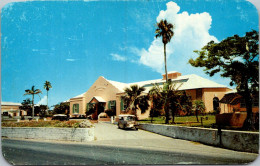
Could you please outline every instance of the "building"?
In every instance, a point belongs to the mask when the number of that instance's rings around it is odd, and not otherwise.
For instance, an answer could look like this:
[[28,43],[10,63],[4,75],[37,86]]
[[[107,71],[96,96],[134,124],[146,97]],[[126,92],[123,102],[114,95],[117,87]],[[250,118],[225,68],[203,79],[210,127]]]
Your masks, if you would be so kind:
[[[96,111],[94,115],[95,119],[99,113],[109,109],[116,109],[116,116],[124,112],[126,106],[125,106],[121,97],[124,95],[124,89],[132,85],[137,84],[138,86],[142,86],[146,88],[145,92],[148,93],[155,83],[156,83],[162,86],[165,81],[165,73],[162,79],[159,79],[146,81],[130,83],[125,83],[113,81],[107,79],[102,76],[99,77],[89,89],[88,91],[70,99],[70,116],[75,116],[81,114],[85,114],[86,110],[91,107],[95,107]],[[178,72],[173,71],[168,73],[168,79],[171,79],[173,83],[176,83],[179,88],[178,90],[185,90],[187,95],[191,96],[191,100],[203,100],[206,108],[206,113],[214,110],[213,106],[216,106],[216,102],[215,104],[212,103],[216,100],[219,101],[225,94],[227,92],[232,90],[225,86],[199,76],[194,74],[188,75],[183,75]],[[137,110],[137,115],[139,119],[143,119],[149,117],[149,110],[142,114],[140,110]]]
[[[245,100],[242,96],[238,94],[236,90],[232,90],[234,91],[227,92],[220,101],[220,105],[224,105],[221,107],[225,108],[221,111],[221,113],[225,113],[242,112],[246,112],[246,109]],[[259,112],[259,94],[258,92],[253,95],[254,99],[252,107],[252,112],[255,113]]]
[[7,102],[1,102],[1,115],[9,116],[10,115],[12,117],[19,117],[23,115],[27,115],[27,112],[23,110],[22,111],[19,107],[21,106],[21,103]]

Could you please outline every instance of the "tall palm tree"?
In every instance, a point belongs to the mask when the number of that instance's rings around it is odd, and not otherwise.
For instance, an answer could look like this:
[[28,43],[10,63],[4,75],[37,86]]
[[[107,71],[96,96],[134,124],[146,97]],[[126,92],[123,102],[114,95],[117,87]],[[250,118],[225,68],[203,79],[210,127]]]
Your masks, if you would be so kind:
[[47,93],[47,112],[48,110],[48,92],[50,89],[51,87],[52,89],[51,83],[49,81],[45,81],[44,85],[44,89],[46,89]]
[[166,47],[167,43],[169,43],[174,34],[173,29],[174,29],[174,25],[171,25],[173,24],[167,22],[167,20],[161,20],[158,24],[157,22],[157,27],[155,32],[156,34],[155,38],[162,37],[162,41],[164,45],[164,55],[165,69],[166,79],[166,83],[168,80],[167,68],[166,55]]
[[39,89],[35,89],[35,85],[34,87],[33,85],[31,89],[27,89],[25,90],[25,94],[23,95],[32,95],[32,118],[34,118],[34,96],[35,94],[40,95],[38,94],[43,92]]
[[149,99],[147,95],[143,95],[143,93],[145,90],[145,88],[144,87],[140,87],[137,85],[131,85],[130,88],[127,88],[124,90],[126,94],[124,97],[124,101],[125,101],[127,106],[127,110],[130,111],[130,110],[134,112],[136,116],[136,110],[139,108],[143,114],[149,107],[149,102],[148,104]]

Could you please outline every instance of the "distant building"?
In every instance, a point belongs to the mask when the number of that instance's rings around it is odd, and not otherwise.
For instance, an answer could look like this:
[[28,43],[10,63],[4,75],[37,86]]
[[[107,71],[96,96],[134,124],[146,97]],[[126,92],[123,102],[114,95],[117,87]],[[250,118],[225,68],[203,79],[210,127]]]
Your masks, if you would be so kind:
[[[155,83],[156,83],[162,86],[165,81],[165,73],[162,79],[151,80],[139,82],[129,83],[124,83],[105,79],[103,76],[100,76],[89,89],[89,90],[81,94],[70,99],[70,115],[73,116],[80,114],[84,114],[90,107],[94,107],[96,110],[94,117],[96,118],[98,114],[105,110],[112,109],[116,109],[116,116],[124,112],[126,106],[123,101],[121,97],[125,94],[124,89],[131,86],[135,84],[146,88],[145,93],[148,93]],[[176,83],[177,87],[180,86],[178,90],[185,90],[187,95],[191,96],[191,100],[203,100],[206,108],[206,112],[213,111],[214,107],[218,106],[219,103],[214,101],[219,101],[225,94],[227,92],[232,90],[227,87],[217,83],[194,74],[188,75],[182,75],[181,73],[173,71],[168,73],[168,79],[171,79],[173,83]],[[143,119],[149,117],[149,110],[142,114],[140,110],[137,110],[137,115],[139,119]]]
[[19,107],[21,106],[21,103],[7,102],[1,102],[1,115],[5,115],[7,116],[9,115],[13,117],[18,117],[23,115],[27,115],[27,112],[23,110],[22,111]]
[[[225,93],[224,97],[220,100],[220,104],[224,107],[221,113],[225,113],[242,112],[246,112],[246,109],[245,100],[242,96],[238,94],[236,90],[235,90]],[[255,113],[259,112],[259,92],[258,92],[253,95],[254,99],[252,106],[252,112]]]

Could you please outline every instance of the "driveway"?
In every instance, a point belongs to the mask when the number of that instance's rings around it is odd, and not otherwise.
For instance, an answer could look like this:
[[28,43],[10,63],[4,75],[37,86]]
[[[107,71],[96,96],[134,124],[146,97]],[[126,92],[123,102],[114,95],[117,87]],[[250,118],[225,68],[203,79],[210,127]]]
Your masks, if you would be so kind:
[[90,143],[92,144],[112,146],[127,147],[146,149],[155,150],[174,152],[189,154],[197,154],[210,157],[218,157],[231,158],[235,160],[238,159],[244,159],[253,160],[257,158],[258,154],[242,152],[235,151],[206,145],[195,142],[172,138],[164,136],[150,132],[142,130],[133,130],[127,129],[129,130],[118,129],[117,125],[115,125],[108,123],[103,122],[95,124],[95,132],[96,140]]

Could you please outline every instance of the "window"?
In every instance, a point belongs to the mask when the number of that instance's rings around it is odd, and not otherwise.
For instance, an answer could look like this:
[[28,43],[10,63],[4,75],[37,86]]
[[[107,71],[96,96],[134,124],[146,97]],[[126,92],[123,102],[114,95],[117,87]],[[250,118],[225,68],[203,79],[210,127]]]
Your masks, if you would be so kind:
[[116,101],[114,100],[112,100],[108,102],[108,109],[115,110],[116,108]]
[[121,96],[121,111],[125,111],[127,107],[126,101],[125,103],[124,100]]
[[73,104],[73,112],[74,114],[78,114],[79,112],[79,104]]

